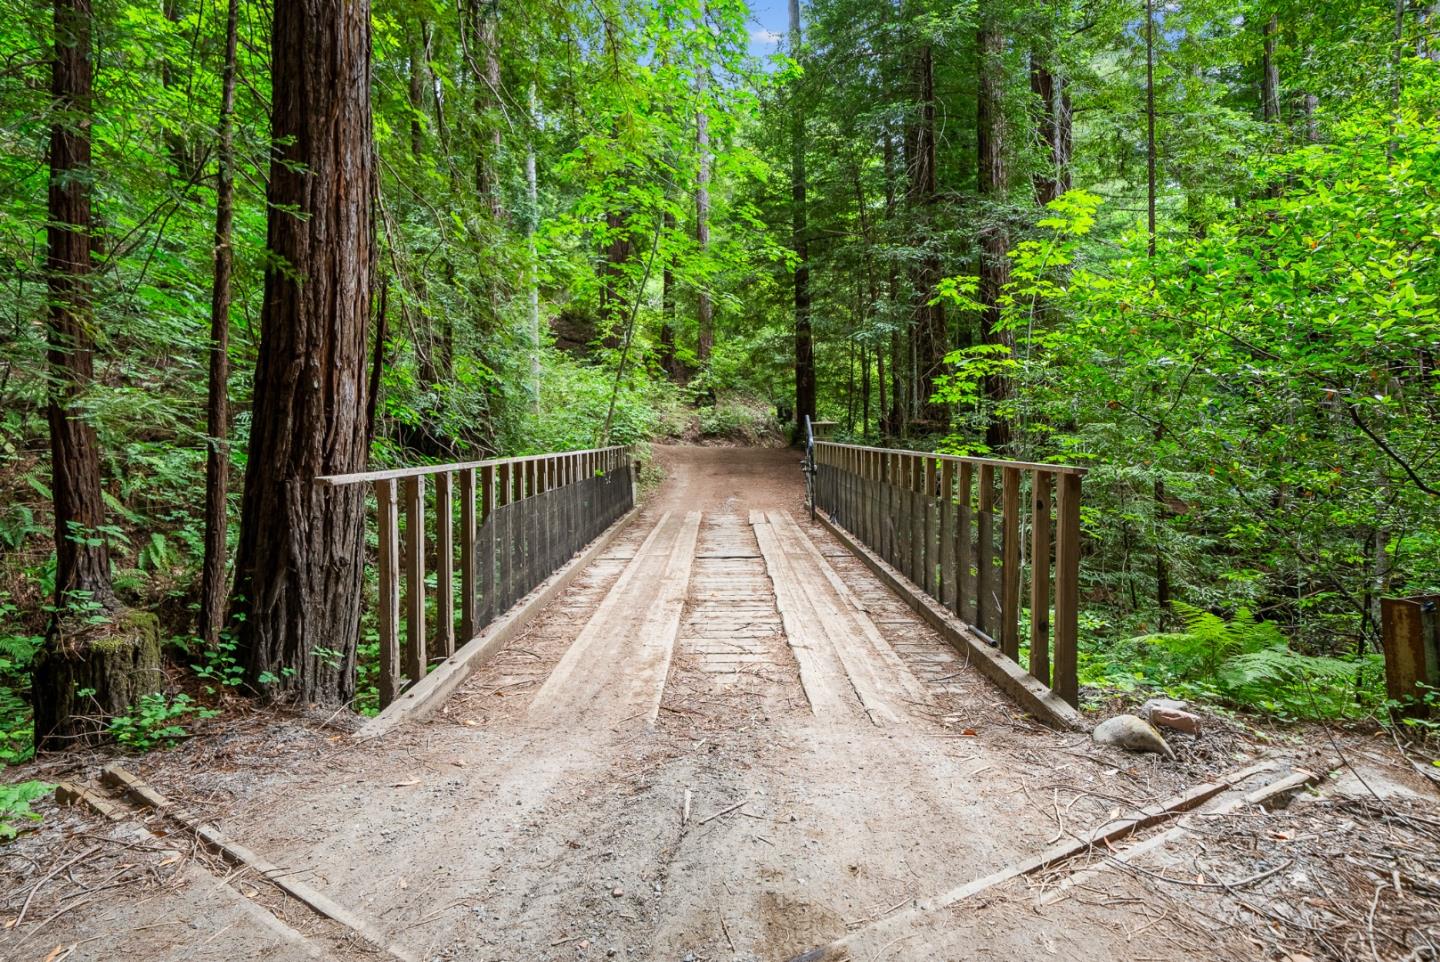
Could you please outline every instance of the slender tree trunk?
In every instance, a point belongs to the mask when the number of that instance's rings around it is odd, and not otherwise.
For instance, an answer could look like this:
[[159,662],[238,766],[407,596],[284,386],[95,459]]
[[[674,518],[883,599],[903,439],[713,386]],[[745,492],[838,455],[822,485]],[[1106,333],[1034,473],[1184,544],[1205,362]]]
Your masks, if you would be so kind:
[[[904,391],[905,381],[902,362],[902,335],[898,329],[892,328],[890,340],[891,376],[890,410],[884,430],[889,434],[902,437],[908,434]],[[885,175],[885,202],[886,222],[893,228],[896,215],[896,193],[895,148],[891,133],[887,131],[883,140],[883,163]],[[895,259],[890,258],[889,293],[892,309],[898,308],[901,301],[899,274]]]
[[[1146,0],[1145,40],[1146,44],[1147,201],[1148,256],[1155,257],[1157,240],[1156,219],[1156,146],[1155,125],[1156,121],[1154,71],[1154,13],[1153,0]],[[1167,509],[1166,493],[1163,480],[1158,477],[1153,482],[1152,501],[1155,517],[1155,556],[1156,600],[1163,619],[1170,604],[1171,592],[1168,564],[1159,534]],[[1156,425],[1154,438],[1158,445],[1164,435],[1164,425]]]
[[[670,380],[678,382],[680,373],[677,360],[675,323],[676,313],[676,289],[672,259],[667,252],[663,262],[662,277],[660,346],[659,357],[660,365]],[[671,237],[676,229],[676,221],[674,215],[667,210],[663,216],[663,236]]]
[[1261,101],[1263,118],[1267,123],[1278,124],[1280,117],[1280,100],[1278,66],[1276,59],[1276,47],[1278,32],[1278,17],[1272,14],[1266,22],[1263,31],[1263,43]]
[[370,10],[368,0],[276,0],[272,38],[274,160],[270,171],[267,245],[274,265],[267,269],[236,574],[239,656],[250,684],[273,695],[287,691],[310,703],[343,704],[355,693],[355,651],[361,602],[365,493],[360,485],[332,488],[314,484],[317,476],[363,470],[368,456],[366,346],[375,258],[373,208],[376,185],[371,124]]
[[476,188],[481,197],[486,199],[492,216],[498,219],[503,216],[504,208],[499,187],[499,157],[502,145],[502,129],[497,115],[500,109],[501,72],[499,24],[500,11],[499,0],[478,0],[479,12],[477,34],[483,60],[483,73],[477,88],[476,117],[479,131],[476,172]]
[[[711,164],[708,113],[702,108],[696,114],[696,139],[698,166],[695,197],[696,209],[696,237],[698,253],[701,258],[708,256],[710,240],[710,190]],[[697,360],[702,367],[708,362],[714,344],[713,307],[708,291],[701,287],[697,299]],[[695,79],[696,91],[702,102],[708,87],[706,67],[702,66]],[[702,3],[702,20],[704,7]]]
[[1064,77],[1051,73],[1045,54],[1033,50],[1030,56],[1030,81],[1032,93],[1040,105],[1040,132],[1050,167],[1038,171],[1032,178],[1037,203],[1044,206],[1071,188],[1071,115],[1069,95]]
[[90,283],[92,242],[90,130],[93,116],[90,0],[54,0],[53,121],[51,130],[46,272],[49,301],[47,333],[49,374],[48,401],[56,555],[54,613],[31,673],[36,745],[41,749],[59,747],[63,739],[88,735],[104,727],[104,717],[123,711],[140,694],[157,690],[161,682],[158,629],[152,617],[123,610],[113,593],[101,486],[98,436],[78,403],[95,376]]
[[[806,127],[803,96],[799,90],[792,88],[791,131],[792,241],[797,260],[793,281],[795,369],[795,420],[797,441],[803,437],[804,417],[816,418],[817,394],[811,315],[811,296],[809,284],[806,152]],[[789,0],[789,32],[792,57],[800,58],[802,54],[803,35],[799,0]]]
[[1306,92],[1303,97],[1303,108],[1305,124],[1306,138],[1309,143],[1319,143],[1319,132],[1316,114],[1318,106],[1318,98],[1314,93]]
[[1146,114],[1147,132],[1146,136],[1147,152],[1147,208],[1148,252],[1151,257],[1155,255],[1156,237],[1156,158],[1154,64],[1154,23],[1153,0],[1146,0],[1146,20],[1145,31],[1146,53]]
[[862,343],[860,349],[861,387],[861,437],[869,437],[871,390],[871,374],[869,353],[864,343]]
[[233,217],[233,122],[235,95],[238,22],[238,0],[229,0],[227,9],[225,61],[222,78],[222,98],[218,123],[218,156],[207,407],[207,433],[208,441],[204,549],[198,630],[207,645],[217,644],[223,620],[226,583],[229,452],[228,443],[229,310],[233,256],[231,240]]
[[[1013,352],[1015,342],[1013,333],[1001,329],[1000,296],[1010,277],[1008,228],[1003,213],[995,209],[1004,203],[1007,191],[1007,171],[1005,151],[1005,122],[1003,112],[1004,68],[1003,59],[1005,40],[994,20],[993,10],[982,11],[978,40],[980,66],[978,108],[978,184],[980,196],[989,209],[988,222],[982,227],[978,299],[981,304],[981,335],[984,343],[1003,346]],[[998,372],[985,376],[985,391],[992,408],[987,425],[986,442],[991,452],[1007,452],[1013,435],[1008,415],[1000,408],[1011,400],[1013,388],[1008,376]]]
[[908,167],[910,174],[910,201],[917,214],[918,235],[915,239],[916,246],[925,251],[915,271],[914,394],[916,417],[931,431],[943,429],[946,422],[946,407],[933,401],[937,379],[942,371],[949,340],[943,303],[934,300],[942,268],[936,247],[934,216],[937,200],[937,140],[936,133],[937,107],[934,80],[934,59],[932,46],[927,42],[921,45],[915,64],[915,80],[919,111],[910,141],[911,151]]
[[428,26],[423,18],[417,21],[410,39],[408,101],[411,113],[410,118],[410,148],[413,159],[419,161],[423,155],[423,129],[421,119],[424,113],[424,95],[427,69],[426,34]]
[[[525,228],[529,271],[528,284],[528,331],[529,335],[531,391],[534,409],[538,412],[541,401],[541,333],[539,291],[539,267],[536,237],[540,217],[535,143],[533,133],[527,140],[525,165],[527,192],[527,206]],[[528,91],[527,104],[531,130],[539,129],[536,85],[532,82]]]

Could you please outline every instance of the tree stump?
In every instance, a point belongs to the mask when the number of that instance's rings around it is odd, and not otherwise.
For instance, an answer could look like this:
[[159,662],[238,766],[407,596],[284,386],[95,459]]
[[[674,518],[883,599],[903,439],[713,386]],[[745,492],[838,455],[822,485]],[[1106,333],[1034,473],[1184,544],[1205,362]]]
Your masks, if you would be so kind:
[[72,616],[56,623],[32,666],[32,686],[37,749],[58,749],[104,734],[112,717],[124,713],[140,696],[162,690],[163,680],[159,621],[153,614],[126,609],[116,614],[113,620],[101,625],[84,624]]

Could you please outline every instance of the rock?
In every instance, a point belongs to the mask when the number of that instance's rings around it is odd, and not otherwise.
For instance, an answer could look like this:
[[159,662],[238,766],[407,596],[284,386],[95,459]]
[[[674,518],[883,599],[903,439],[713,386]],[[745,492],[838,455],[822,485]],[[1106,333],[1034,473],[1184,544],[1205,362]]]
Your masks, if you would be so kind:
[[1123,714],[1107,720],[1096,727],[1091,738],[1098,744],[1116,747],[1131,751],[1161,753],[1172,759],[1176,756],[1159,732],[1147,722],[1135,715]]
[[611,891],[612,897],[618,898],[624,896],[624,891],[623,887],[617,886]]
[[1193,735],[1200,734],[1202,723],[1200,716],[1187,711],[1165,707],[1152,708],[1148,715],[1150,722],[1156,726],[1184,732]]
[[1187,702],[1183,700],[1164,698],[1152,698],[1143,703],[1139,711],[1140,717],[1148,717],[1155,709],[1187,710],[1189,706]]

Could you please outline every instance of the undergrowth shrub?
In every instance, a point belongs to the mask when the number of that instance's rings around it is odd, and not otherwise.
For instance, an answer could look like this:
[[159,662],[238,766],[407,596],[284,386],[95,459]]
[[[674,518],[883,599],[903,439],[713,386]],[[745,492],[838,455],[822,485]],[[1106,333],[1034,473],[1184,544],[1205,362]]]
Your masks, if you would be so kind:
[[1383,661],[1378,654],[1357,659],[1306,654],[1295,650],[1275,623],[1258,619],[1243,606],[1230,619],[1176,600],[1172,606],[1184,630],[1137,635],[1101,649],[1091,647],[1081,653],[1081,683],[1118,691],[1161,689],[1176,696],[1252,709],[1285,719],[1317,719],[1355,717],[1373,712],[1383,705]]

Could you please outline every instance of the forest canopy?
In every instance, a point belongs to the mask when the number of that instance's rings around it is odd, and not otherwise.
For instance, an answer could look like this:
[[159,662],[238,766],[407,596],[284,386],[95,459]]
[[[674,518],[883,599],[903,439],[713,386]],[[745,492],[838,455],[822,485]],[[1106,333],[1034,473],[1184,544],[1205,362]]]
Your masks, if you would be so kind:
[[[680,439],[779,443],[797,437],[805,415],[834,422],[839,440],[1085,466],[1080,679],[1092,694],[1157,687],[1288,715],[1361,715],[1379,709],[1379,598],[1440,590],[1440,466],[1435,462],[1440,349],[1440,6],[1425,0],[998,3],[994,0],[820,0],[748,6],[742,1],[378,0],[300,7],[287,0],[56,0],[52,5],[0,0],[0,675],[1,761],[27,757],[33,724],[62,730],[91,698],[108,717],[166,686],[375,706],[373,625],[360,619],[358,567],[322,589],[337,613],[302,629],[273,613],[267,570],[300,541],[352,559],[367,552],[360,498],[286,501],[286,483],[344,470]],[[56,660],[106,624],[139,638],[130,667],[170,681],[101,691]],[[263,532],[299,503],[314,527],[272,544]],[[286,365],[324,354],[325,390]],[[55,685],[74,703],[54,714]]]

